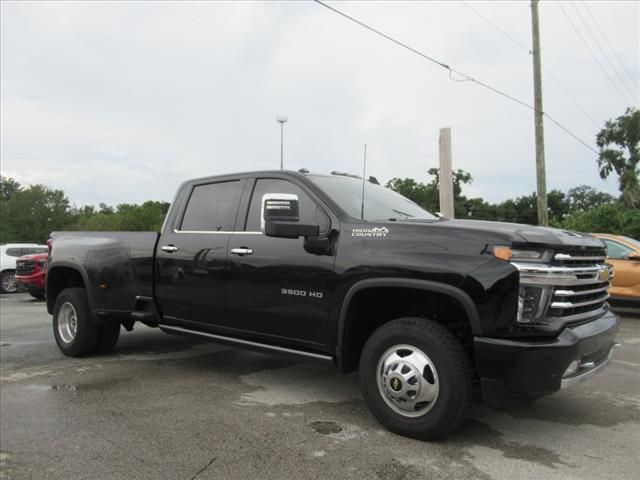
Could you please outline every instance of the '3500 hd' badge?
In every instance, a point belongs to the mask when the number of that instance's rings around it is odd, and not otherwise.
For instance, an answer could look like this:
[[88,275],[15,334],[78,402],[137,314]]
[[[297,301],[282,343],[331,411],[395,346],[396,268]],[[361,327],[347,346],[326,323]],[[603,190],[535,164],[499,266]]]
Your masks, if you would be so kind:
[[390,232],[387,227],[373,227],[371,228],[356,228],[352,230],[352,237],[386,237]]

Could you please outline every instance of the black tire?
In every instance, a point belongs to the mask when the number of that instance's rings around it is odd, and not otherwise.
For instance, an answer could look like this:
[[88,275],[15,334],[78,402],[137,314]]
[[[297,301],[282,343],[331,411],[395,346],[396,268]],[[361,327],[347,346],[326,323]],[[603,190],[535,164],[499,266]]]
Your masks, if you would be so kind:
[[114,323],[116,322],[103,325],[99,327],[98,339],[94,348],[94,353],[99,354],[105,354],[113,350],[118,341],[120,333],[120,322]]
[[[472,401],[472,370],[469,358],[456,337],[444,327],[433,321],[421,318],[400,318],[383,325],[369,337],[361,354],[359,371],[361,388],[366,402],[377,420],[391,431],[401,435],[424,440],[435,440],[446,436],[458,428],[464,419]],[[434,400],[417,403],[414,411],[405,412],[406,404],[403,399],[394,400],[392,394],[398,395],[395,387],[408,392],[402,395],[415,395],[412,381],[420,381],[419,391],[432,389]],[[413,374],[403,366],[405,352],[419,352],[417,357],[405,357],[409,359],[426,357],[430,364],[420,372],[420,380],[415,376],[408,380],[398,374],[406,371],[408,376]],[[390,369],[380,368],[386,375],[379,374],[379,364],[384,356],[389,359]],[[393,380],[393,376],[400,377],[400,382]],[[396,348],[407,345],[410,349]],[[388,352],[396,352],[395,358]],[[379,376],[381,387],[377,386]]]
[[63,354],[72,357],[78,357],[90,354],[94,349],[98,340],[99,326],[92,319],[85,288],[67,288],[60,293],[56,300],[53,313],[53,329],[56,342]]
[[8,294],[17,293],[17,286],[15,280],[15,271],[5,271],[0,274],[0,293]]
[[30,291],[30,295],[34,298],[40,300],[44,300],[45,298],[45,294],[43,293],[31,293]]

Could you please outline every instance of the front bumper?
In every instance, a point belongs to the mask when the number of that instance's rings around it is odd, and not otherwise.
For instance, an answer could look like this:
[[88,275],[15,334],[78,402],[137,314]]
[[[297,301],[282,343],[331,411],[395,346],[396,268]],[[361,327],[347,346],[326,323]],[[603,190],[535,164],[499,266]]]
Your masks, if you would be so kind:
[[38,293],[44,293],[45,288],[45,284],[44,275],[32,276],[17,276],[15,277],[17,289],[21,292]]
[[[480,378],[483,395],[490,404],[493,400],[517,396],[538,396],[551,393],[591,377],[605,368],[610,361],[619,322],[618,316],[608,310],[604,315],[597,319],[581,325],[566,328],[553,340],[530,341],[501,339],[482,337],[474,337],[474,347],[477,373]],[[567,369],[573,363],[579,366],[574,373],[568,374]]]

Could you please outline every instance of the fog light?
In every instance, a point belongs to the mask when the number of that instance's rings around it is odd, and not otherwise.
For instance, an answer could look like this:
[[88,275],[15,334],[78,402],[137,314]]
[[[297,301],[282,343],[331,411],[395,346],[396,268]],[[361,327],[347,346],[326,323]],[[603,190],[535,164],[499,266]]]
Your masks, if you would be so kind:
[[565,371],[562,378],[570,376],[574,374],[578,371],[580,365],[578,361],[574,359],[569,365]]

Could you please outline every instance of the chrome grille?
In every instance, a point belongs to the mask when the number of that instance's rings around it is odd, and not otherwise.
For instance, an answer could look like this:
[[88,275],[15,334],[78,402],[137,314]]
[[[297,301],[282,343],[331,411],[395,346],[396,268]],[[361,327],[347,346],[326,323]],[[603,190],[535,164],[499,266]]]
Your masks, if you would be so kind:
[[599,248],[585,248],[583,249],[573,249],[558,251],[554,257],[553,265],[578,267],[583,266],[592,266],[592,265],[604,262],[606,255],[605,249]]
[[23,276],[29,275],[35,272],[36,268],[36,262],[33,260],[18,260],[16,263],[16,275]]
[[548,307],[545,317],[548,321],[560,319],[569,323],[582,321],[597,315],[606,309],[606,301],[609,296],[608,290],[613,273],[612,267],[604,263],[606,256],[605,250],[601,248],[591,248],[577,249],[556,250],[552,263],[549,265],[519,264],[521,283],[532,285],[547,286],[551,293]]

